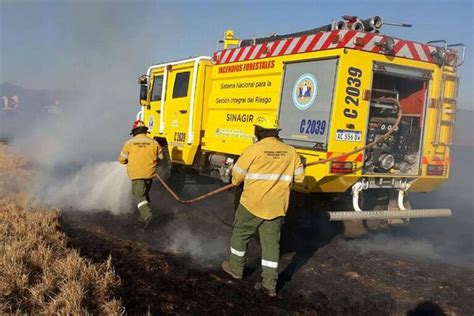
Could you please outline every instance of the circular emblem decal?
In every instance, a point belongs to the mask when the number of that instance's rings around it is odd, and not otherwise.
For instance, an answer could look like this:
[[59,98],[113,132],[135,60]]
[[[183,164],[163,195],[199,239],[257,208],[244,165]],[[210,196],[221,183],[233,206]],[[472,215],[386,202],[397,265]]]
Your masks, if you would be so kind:
[[153,116],[150,116],[148,122],[148,128],[150,132],[153,130],[154,124],[154,120]]
[[311,107],[314,102],[316,98],[318,89],[317,82],[315,76],[309,73],[304,73],[306,74],[301,75],[295,83],[293,89],[292,97],[294,105],[301,110],[305,110]]

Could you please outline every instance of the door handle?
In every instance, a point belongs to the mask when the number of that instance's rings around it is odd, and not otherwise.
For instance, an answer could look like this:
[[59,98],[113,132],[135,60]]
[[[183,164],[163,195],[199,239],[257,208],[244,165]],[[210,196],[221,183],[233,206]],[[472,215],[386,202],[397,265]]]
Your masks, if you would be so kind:
[[184,114],[188,112],[187,110],[179,110],[180,113]]
[[160,114],[161,112],[161,110],[156,110],[156,113]]

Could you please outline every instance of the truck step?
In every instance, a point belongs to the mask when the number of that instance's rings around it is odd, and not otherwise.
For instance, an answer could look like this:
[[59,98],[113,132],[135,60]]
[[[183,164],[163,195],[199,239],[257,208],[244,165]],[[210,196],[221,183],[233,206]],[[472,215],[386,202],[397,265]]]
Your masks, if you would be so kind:
[[459,78],[455,75],[451,74],[444,73],[446,74],[443,74],[443,78],[446,80],[451,81],[455,81]]
[[454,125],[454,121],[450,120],[441,120],[441,125],[446,126],[450,126]]
[[443,102],[448,102],[452,103],[453,102],[457,102],[457,98],[448,97],[444,97],[443,100]]
[[435,146],[449,147],[453,145],[449,143],[440,142],[438,143],[433,143],[435,142],[431,143]]

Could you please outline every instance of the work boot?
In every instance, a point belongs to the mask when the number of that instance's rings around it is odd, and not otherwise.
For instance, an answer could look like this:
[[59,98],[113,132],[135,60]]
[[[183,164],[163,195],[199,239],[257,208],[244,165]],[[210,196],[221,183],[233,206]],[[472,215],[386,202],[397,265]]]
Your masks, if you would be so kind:
[[228,274],[232,276],[233,278],[238,280],[242,279],[242,276],[234,272],[232,269],[229,261],[226,260],[222,262],[221,266],[224,271]]
[[262,283],[256,283],[254,287],[257,291],[261,291],[270,297],[276,297],[277,295],[277,293],[275,289],[268,289],[263,286]]

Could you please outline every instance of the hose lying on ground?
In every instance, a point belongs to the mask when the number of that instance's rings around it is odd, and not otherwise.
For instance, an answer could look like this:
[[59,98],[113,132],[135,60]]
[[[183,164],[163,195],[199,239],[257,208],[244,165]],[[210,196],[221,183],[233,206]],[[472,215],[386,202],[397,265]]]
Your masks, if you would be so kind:
[[188,200],[182,200],[166,183],[157,173],[155,176],[161,183],[165,188],[173,197],[175,199],[180,203],[185,204],[191,204],[196,202],[202,200],[219,193],[230,189],[234,187],[234,185],[233,184],[229,184],[217,189],[192,199]]
[[[392,126],[386,133],[365,146],[346,153],[325,159],[321,159],[317,161],[311,162],[306,164],[305,167],[328,163],[329,162],[335,161],[366,150],[372,148],[377,144],[385,140],[397,129],[402,117],[402,113],[401,106],[398,100],[393,98],[383,97],[373,101],[381,101],[385,102],[392,103],[397,107],[398,115],[396,122]],[[176,201],[183,204],[191,204],[205,199],[217,194],[228,190],[236,186],[229,184],[217,189],[189,200],[182,200],[166,183],[157,173],[155,176]]]

